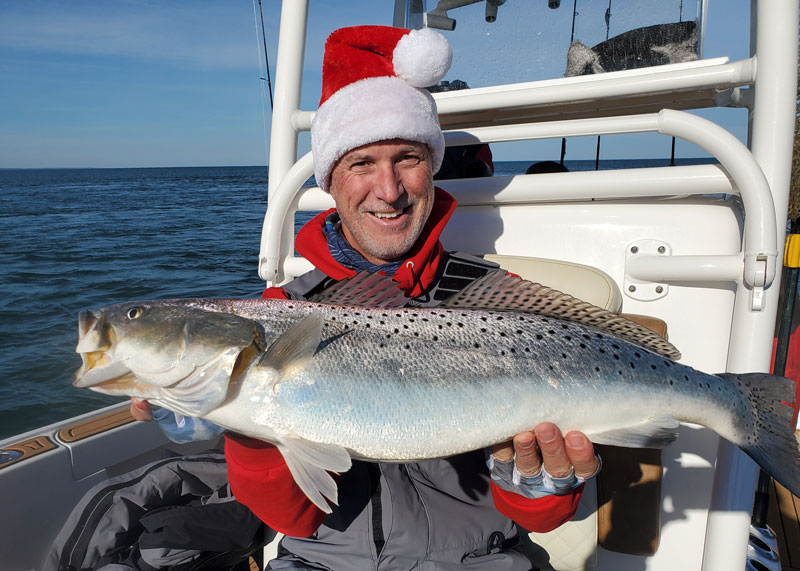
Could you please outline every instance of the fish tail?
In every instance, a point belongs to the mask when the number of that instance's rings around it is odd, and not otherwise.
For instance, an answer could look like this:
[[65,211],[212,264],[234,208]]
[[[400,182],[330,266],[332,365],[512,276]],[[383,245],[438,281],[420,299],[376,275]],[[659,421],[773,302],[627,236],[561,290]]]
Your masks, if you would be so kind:
[[736,374],[726,373],[719,376],[736,385],[741,393],[746,409],[739,412],[739,426],[740,436],[735,443],[773,477],[796,496],[800,495],[800,445],[792,424],[793,408],[783,403],[794,401],[794,380],[763,373]]

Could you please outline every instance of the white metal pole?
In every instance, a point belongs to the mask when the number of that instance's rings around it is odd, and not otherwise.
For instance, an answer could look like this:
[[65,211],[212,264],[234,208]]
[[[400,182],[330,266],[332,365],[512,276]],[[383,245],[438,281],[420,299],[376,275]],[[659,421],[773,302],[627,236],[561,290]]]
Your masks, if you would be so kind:
[[286,0],[282,4],[275,82],[274,102],[269,155],[269,182],[268,187],[270,197],[297,158],[298,131],[293,124],[293,116],[299,111],[307,22],[308,0]]
[[[756,61],[755,102],[751,117],[751,149],[771,188],[775,207],[777,242],[780,256],[783,246],[788,199],[788,190],[794,125],[797,54],[798,0],[770,0],[758,3],[754,0]],[[720,440],[704,554],[703,569],[709,571],[725,571],[744,568],[754,487],[757,477],[757,466],[730,443]],[[750,291],[740,282],[737,289],[728,358],[728,370],[733,372],[765,371],[769,368],[777,307],[778,287],[772,287],[763,312],[752,312],[749,307]],[[779,264],[774,284],[779,284],[781,269]]]

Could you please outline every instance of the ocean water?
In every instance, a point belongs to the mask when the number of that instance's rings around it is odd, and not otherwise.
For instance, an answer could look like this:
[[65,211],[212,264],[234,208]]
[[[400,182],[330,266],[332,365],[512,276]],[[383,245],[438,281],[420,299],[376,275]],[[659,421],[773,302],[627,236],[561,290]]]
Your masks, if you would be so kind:
[[[0,440],[5,438],[123,400],[71,387],[71,375],[81,364],[74,350],[77,339],[77,318],[79,311],[125,301],[182,297],[259,297],[264,285],[256,274],[261,227],[266,206],[267,167],[213,167],[201,168],[76,169],[0,170]],[[645,161],[602,161],[601,168],[666,166],[667,160]],[[497,162],[496,174],[523,173],[529,163]],[[594,161],[566,161],[570,170],[594,170]],[[296,218],[298,227],[314,213],[304,213]],[[682,164],[708,160],[680,160]]]

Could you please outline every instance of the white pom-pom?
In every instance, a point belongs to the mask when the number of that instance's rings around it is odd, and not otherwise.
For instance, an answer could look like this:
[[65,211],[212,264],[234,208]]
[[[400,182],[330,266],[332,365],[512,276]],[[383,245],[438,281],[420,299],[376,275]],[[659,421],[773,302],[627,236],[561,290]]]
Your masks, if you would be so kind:
[[449,69],[452,61],[452,50],[445,37],[429,27],[417,30],[412,30],[399,40],[393,52],[393,64],[395,73],[414,87],[427,87],[438,83],[445,75]]

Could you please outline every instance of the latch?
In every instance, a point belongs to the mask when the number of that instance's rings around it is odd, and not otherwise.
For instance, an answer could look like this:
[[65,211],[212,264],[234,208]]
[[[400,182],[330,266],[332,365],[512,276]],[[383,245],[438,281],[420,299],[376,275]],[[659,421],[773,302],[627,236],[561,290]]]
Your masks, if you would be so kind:
[[[759,312],[764,309],[765,297],[765,289],[767,285],[768,265],[768,261],[766,257],[759,256],[753,261],[751,280],[752,280],[750,305],[750,311]],[[749,266],[746,263],[746,268]]]

